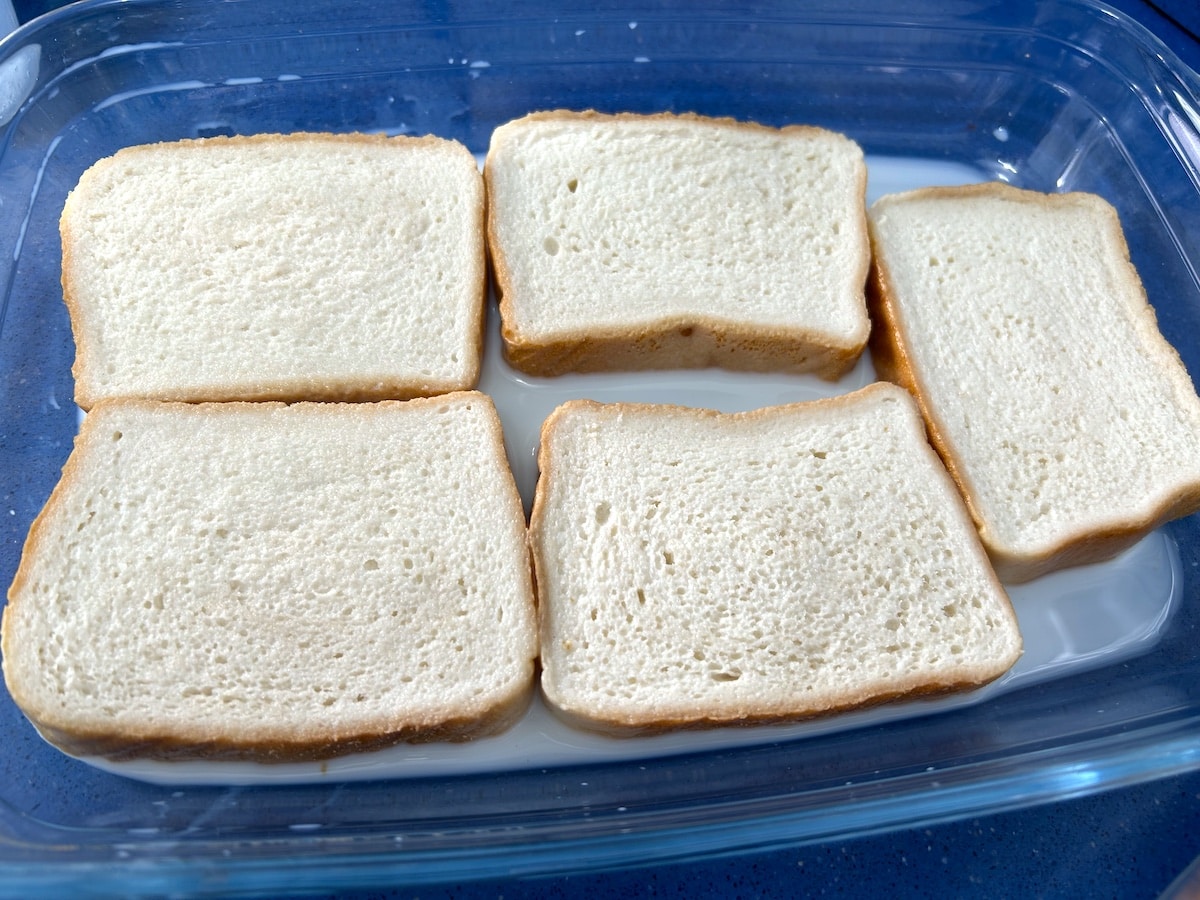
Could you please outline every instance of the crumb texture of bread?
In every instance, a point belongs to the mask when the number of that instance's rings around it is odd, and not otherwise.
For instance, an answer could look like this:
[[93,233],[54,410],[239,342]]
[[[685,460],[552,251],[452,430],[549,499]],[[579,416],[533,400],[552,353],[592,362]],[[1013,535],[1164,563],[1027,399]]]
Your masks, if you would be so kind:
[[1023,648],[1016,618],[953,484],[926,440],[917,408],[905,390],[880,382],[844,397],[732,414],[664,406],[573,401],[558,408],[545,424],[531,533],[539,597],[544,695],[553,710],[578,724],[621,733],[680,727],[786,721],[868,705],[901,696],[961,689],[993,680],[1013,666]]
[[1164,521],[1200,509],[1200,402],[1181,360],[1161,334],[1128,251],[1116,211],[1102,198],[1084,193],[1048,195],[997,184],[926,190],[881,197],[870,211],[876,259],[871,302],[878,322],[871,348],[880,372],[913,390],[922,408],[932,439],[961,488],[999,573],[1007,581],[1024,581],[1065,565],[1100,560],[1127,546]]
[[866,168],[861,148],[845,136],[815,127],[793,126],[777,129],[750,123],[688,115],[642,115],[554,111],[528,115],[494,130],[484,168],[488,199],[488,243],[501,301],[502,332],[511,364],[534,375],[556,375],[571,371],[717,366],[751,370],[779,369],[838,377],[856,361],[870,333],[863,294],[870,256],[865,219]]
[[89,413],[59,485],[31,532],[3,619],[4,676],[13,697],[43,735],[69,752],[119,757],[234,758],[267,761],[323,758],[405,740],[463,739],[507,727],[524,711],[533,693],[537,635],[524,514],[503,454],[499,420],[487,396],[464,391],[430,399],[357,404],[104,402]]
[[100,399],[122,397],[176,400],[346,400],[401,399],[473,388],[479,375],[486,276],[482,179],[473,156],[461,144],[433,137],[419,138],[299,133],[191,140],[126,148],[88,168],[68,198],[60,221],[63,249],[63,289],[77,346],[75,367],[77,402],[86,409]]

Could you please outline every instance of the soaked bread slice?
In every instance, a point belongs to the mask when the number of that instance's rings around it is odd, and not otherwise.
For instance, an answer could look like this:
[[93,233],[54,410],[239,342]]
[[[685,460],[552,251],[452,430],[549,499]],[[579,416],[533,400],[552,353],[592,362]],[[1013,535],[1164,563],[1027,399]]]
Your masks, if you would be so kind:
[[615,115],[554,111],[533,114],[498,127],[493,134],[484,169],[488,198],[488,243],[498,291],[506,358],[528,374],[718,366],[737,370],[807,372],[835,379],[854,365],[870,333],[863,295],[870,251],[865,226],[866,169],[861,148],[840,134],[813,127],[770,128],[756,124],[688,115]]
[[846,396],[731,415],[667,406],[573,401],[557,409],[544,426],[531,533],[539,598],[544,697],[553,709],[575,724],[627,734],[676,727],[785,721],[859,707],[896,697],[969,688],[996,678],[1013,665],[1023,647],[1016,619],[953,483],[927,442],[916,406],[904,390],[881,382]]
[[104,402],[88,415],[59,485],[31,530],[3,619],[4,677],[14,700],[47,739],[70,753],[124,757],[290,760],[317,759],[406,741],[459,740],[500,730],[520,716],[532,695],[537,642],[524,514],[504,456],[498,417],[486,395],[466,391],[430,399],[357,404]]
[[298,133],[180,141],[127,148],[91,166],[71,193],[62,212],[63,288],[76,343],[76,402],[85,409],[101,399],[124,397],[189,401],[402,399],[472,388],[479,376],[485,287],[482,180],[473,156],[461,144],[433,137],[420,138]]
[[1080,193],[1048,195],[996,183],[954,188],[934,188],[883,197],[870,210],[874,250],[872,355],[879,373],[908,387],[920,403],[931,438],[961,489],[999,574],[1008,582],[1025,581],[1063,566],[1109,558],[1164,522],[1200,509],[1200,400],[1177,353],[1162,336],[1128,252],[1116,210],[1098,196]]

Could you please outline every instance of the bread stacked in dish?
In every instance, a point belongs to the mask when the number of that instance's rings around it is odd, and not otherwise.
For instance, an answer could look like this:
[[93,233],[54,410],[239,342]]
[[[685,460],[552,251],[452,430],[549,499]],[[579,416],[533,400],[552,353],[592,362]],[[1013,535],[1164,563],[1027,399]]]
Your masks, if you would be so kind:
[[[315,759],[407,741],[467,739],[511,725],[539,685],[548,707],[577,725],[625,735],[674,728],[791,721],[920,694],[969,689],[1000,677],[1021,656],[1022,636],[1003,585],[1114,554],[1163,522],[1200,509],[1200,401],[1180,360],[1158,331],[1112,208],[1095,196],[1038,194],[998,184],[893,195],[866,209],[864,154],[849,138],[814,127],[774,127],[695,116],[554,112],[532,114],[496,129],[481,176],[468,150],[447,140],[320,135],[258,136],[127,148],[87,171],[63,211],[63,286],[77,345],[77,403],[89,411],[59,484],[31,530],[4,617],[4,674],[11,694],[46,738],[71,753],[170,758]],[[569,401],[544,422],[532,514],[527,527],[492,401],[477,388],[489,260],[507,364],[529,375],[707,367],[841,377],[868,347],[883,382],[836,397],[733,414],[658,404]]]

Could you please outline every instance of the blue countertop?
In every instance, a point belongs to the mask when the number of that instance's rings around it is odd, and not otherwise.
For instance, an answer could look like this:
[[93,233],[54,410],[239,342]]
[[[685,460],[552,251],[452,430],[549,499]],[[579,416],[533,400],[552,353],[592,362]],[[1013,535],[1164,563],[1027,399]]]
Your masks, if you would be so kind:
[[377,892],[355,897],[475,900],[574,897],[609,898],[795,897],[982,898],[1154,898],[1160,896],[1200,850],[1200,772],[1062,803],[845,842],[794,847],[690,864],[524,881],[501,880]]

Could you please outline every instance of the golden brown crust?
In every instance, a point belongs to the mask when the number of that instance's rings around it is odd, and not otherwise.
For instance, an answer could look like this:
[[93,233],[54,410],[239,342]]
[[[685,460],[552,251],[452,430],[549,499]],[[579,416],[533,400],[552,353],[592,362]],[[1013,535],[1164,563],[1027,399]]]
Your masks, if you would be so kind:
[[968,675],[961,680],[936,683],[915,681],[880,684],[875,692],[866,690],[820,709],[798,711],[764,712],[760,711],[732,712],[723,716],[713,716],[710,710],[697,709],[695,715],[684,713],[678,715],[639,719],[632,717],[609,717],[586,710],[570,710],[558,706],[541,691],[549,711],[569,725],[619,738],[651,736],[678,731],[696,731],[727,727],[784,726],[877,707],[904,700],[933,699],[977,688],[999,676],[982,679]]
[[[1133,545],[1155,527],[1200,509],[1200,485],[1184,486],[1147,515],[1112,527],[1082,530],[1038,554],[1023,554],[998,543],[980,510],[973,485],[936,409],[931,404],[919,368],[913,364],[914,352],[897,299],[895,286],[873,222],[868,223],[874,254],[866,293],[868,310],[873,326],[867,347],[879,377],[905,387],[917,401],[930,440],[957,485],[997,572],[1005,583],[1020,584],[1065,567],[1104,561]],[[1041,194],[994,182],[961,186],[924,188],[893,196],[903,199],[968,199],[976,197],[994,197],[1017,202],[1030,202],[1049,207],[1083,204],[1104,215],[1122,261],[1129,265],[1129,250],[1115,210],[1095,195],[1079,193]],[[1160,351],[1178,360],[1178,353],[1162,337]],[[1128,270],[1139,291],[1143,288],[1131,264]],[[1146,303],[1145,314],[1151,324],[1154,320],[1153,309]]]
[[811,335],[800,338],[781,329],[751,328],[703,317],[672,317],[639,327],[620,329],[597,329],[586,336],[556,341],[525,340],[506,327],[502,328],[505,359],[511,366],[531,376],[552,377],[570,373],[701,368],[715,365],[733,371],[816,374],[827,380],[837,380],[856,365],[863,346],[833,348]]
[[330,382],[295,379],[272,384],[263,383],[244,387],[199,388],[156,391],[154,397],[135,396],[119,397],[95,396],[88,390],[76,390],[75,403],[86,412],[105,402],[127,400],[131,401],[170,402],[197,404],[209,402],[303,402],[362,403],[388,401],[406,401],[443,396],[470,389],[462,387],[456,382],[383,382],[376,380]]
[[[502,325],[501,332],[506,362],[526,375],[553,377],[574,372],[637,371],[716,366],[737,371],[813,374],[833,382],[853,368],[864,349],[869,335],[868,325],[847,344],[807,328],[750,325],[709,316],[672,316],[631,327],[599,327],[555,337],[536,337],[523,334],[513,327],[512,279],[498,231],[493,178],[489,177],[495,158],[490,150],[484,164],[487,248]],[[558,109],[531,113],[508,124],[551,121],[616,122],[682,121],[767,134],[790,134],[834,137],[847,141],[842,135],[811,125],[791,125],[778,128],[727,117],[708,117],[690,113],[607,113]],[[862,212],[856,227],[866,235],[866,166],[862,166],[856,186]],[[864,238],[855,284],[864,284],[870,267],[869,244]]]
[[[403,378],[389,380],[344,378],[333,380],[298,378],[281,379],[273,383],[260,382],[252,385],[220,385],[157,391],[149,399],[186,402],[223,401],[285,401],[364,402],[389,399],[402,400],[474,389],[480,376],[486,317],[487,276],[484,204],[480,202],[472,232],[477,235],[474,317],[470,332],[474,337],[474,345],[468,349],[470,369],[464,378],[450,380]],[[73,274],[77,269],[72,212],[86,179],[130,157],[174,146],[212,147],[286,143],[330,143],[442,148],[462,155],[474,167],[474,156],[460,143],[433,135],[416,136],[357,133],[297,132],[195,138],[130,146],[94,163],[84,174],[78,186],[68,195],[59,222],[62,255],[61,286],[71,325],[76,354],[72,367],[76,404],[86,411],[107,394],[97,389],[88,376],[97,366],[90,336],[97,332],[90,323],[86,304],[80,304]]]
[[[396,744],[469,740],[502,732],[523,716],[533,696],[537,664],[537,633],[533,633],[528,663],[522,675],[496,694],[478,698],[475,709],[464,709],[462,705],[422,711],[400,710],[388,721],[371,721],[343,732],[324,730],[318,725],[306,728],[263,726],[254,736],[224,734],[178,726],[150,724],[140,729],[117,726],[103,728],[81,725],[53,709],[43,709],[28,695],[10,663],[18,654],[13,622],[34,599],[27,594],[26,582],[35,557],[41,552],[57,510],[81,475],[83,447],[97,435],[109,432],[108,410],[135,409],[160,410],[173,404],[144,400],[105,400],[98,403],[84,421],[58,483],[31,526],[0,622],[0,646],[5,684],[17,705],[46,740],[73,756],[102,756],[117,760],[140,758],[166,760],[177,759],[238,760],[271,763],[310,761],[379,749]],[[477,391],[464,391],[443,396],[349,406],[353,413],[368,417],[391,406],[433,406],[463,400],[479,400],[487,405],[491,441],[504,453],[502,425],[489,397]],[[240,408],[258,411],[288,407],[287,403],[220,403],[184,404],[190,413],[227,416]],[[514,510],[522,506],[515,482],[510,476],[504,489]],[[519,521],[522,545],[529,554],[528,536],[522,516]],[[527,600],[535,603],[531,582]],[[331,408],[325,404],[310,404],[321,409]]]
[[44,719],[30,719],[41,736],[64,752],[74,756],[96,756],[118,761],[137,759],[170,760],[241,761],[274,764],[319,761],[351,754],[371,752],[404,743],[463,742],[502,733],[516,723],[526,712],[533,696],[533,667],[531,662],[529,681],[479,715],[450,714],[422,721],[398,721],[389,727],[307,738],[288,733],[248,740],[209,734],[182,734],[148,730],[143,732],[82,729],[57,726]]

